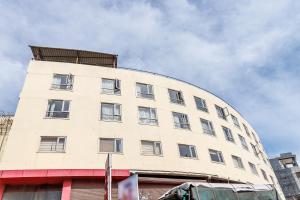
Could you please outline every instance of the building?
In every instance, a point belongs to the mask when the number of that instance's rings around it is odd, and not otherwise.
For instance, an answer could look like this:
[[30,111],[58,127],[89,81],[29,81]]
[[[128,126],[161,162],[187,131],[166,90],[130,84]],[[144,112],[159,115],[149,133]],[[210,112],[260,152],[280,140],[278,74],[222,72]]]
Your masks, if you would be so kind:
[[274,184],[281,196],[281,191],[262,145],[255,131],[239,112],[219,97],[199,87],[177,79],[149,72],[117,67],[117,55],[85,51],[31,46],[34,58],[29,63],[27,76],[21,94],[10,135],[0,165],[0,178],[1,188],[0,193],[4,200],[10,200],[12,195],[23,195],[25,190],[29,194],[34,195],[42,191],[46,194],[53,195],[51,199],[73,199],[98,199],[103,196],[104,172],[105,162],[108,152],[112,153],[113,173],[113,197],[116,198],[116,183],[134,173],[139,174],[139,187],[142,199],[156,199],[170,188],[187,181],[199,181],[233,183]]
[[13,114],[11,113],[0,112],[0,158],[2,154],[6,144],[13,121]]
[[287,200],[300,200],[300,179],[299,181],[300,173],[300,169],[297,163],[296,159],[296,155],[295,155],[291,153],[284,153],[277,157],[270,159],[271,166],[272,166],[278,181]]

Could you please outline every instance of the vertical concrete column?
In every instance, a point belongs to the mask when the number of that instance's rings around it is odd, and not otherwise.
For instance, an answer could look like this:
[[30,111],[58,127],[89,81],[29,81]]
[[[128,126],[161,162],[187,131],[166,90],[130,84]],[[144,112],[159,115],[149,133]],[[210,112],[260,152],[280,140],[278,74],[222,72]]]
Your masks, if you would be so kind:
[[0,185],[0,200],[2,200],[5,188],[5,185],[1,184]]
[[70,179],[66,180],[64,180],[63,184],[62,193],[61,200],[70,200],[71,198],[71,190],[72,180]]

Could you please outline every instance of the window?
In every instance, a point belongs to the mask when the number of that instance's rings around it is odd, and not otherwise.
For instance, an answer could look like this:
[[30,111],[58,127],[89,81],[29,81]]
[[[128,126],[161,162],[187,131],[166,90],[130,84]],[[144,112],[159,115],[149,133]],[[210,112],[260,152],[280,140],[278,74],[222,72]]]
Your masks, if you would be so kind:
[[53,118],[69,118],[69,111],[70,101],[68,100],[48,100],[48,106],[46,114],[46,117]]
[[204,99],[197,97],[194,96],[195,101],[197,109],[200,110],[207,112],[208,112],[208,107],[207,109],[206,101]]
[[258,141],[254,133],[255,132],[251,132],[254,139],[257,144],[258,144]]
[[238,120],[237,117],[236,117],[233,115],[231,115],[231,117],[235,126],[239,128],[240,128],[240,125]]
[[247,150],[249,149],[245,139],[243,136],[239,135],[238,135],[243,148]]
[[190,199],[197,200],[201,199],[199,200],[215,200],[214,194],[212,188],[198,187],[191,187],[192,194],[192,198],[188,198]]
[[54,74],[53,77],[53,79],[51,87],[53,89],[70,90],[72,90],[73,86],[73,75],[69,74]]
[[101,103],[101,120],[116,121],[121,121],[121,106],[120,104],[106,103]]
[[259,157],[259,154],[257,150],[256,146],[251,143],[250,144],[254,153],[256,157]]
[[178,144],[180,156],[182,157],[191,158],[197,158],[196,150],[195,146],[182,144]]
[[102,93],[107,94],[120,94],[121,92],[121,85],[120,80],[116,79],[110,79],[102,78]]
[[157,125],[158,123],[156,112],[156,109],[155,108],[145,107],[138,107],[139,113],[139,122],[143,124]]
[[185,114],[174,112],[173,113],[174,124],[176,128],[186,129],[190,129],[190,125],[189,123],[188,116]]
[[222,126],[222,127],[226,140],[231,142],[235,142],[231,131],[229,128]]
[[[225,120],[227,120],[225,112],[225,109],[220,107],[216,105],[215,106],[216,110],[219,117]],[[226,107],[227,113],[228,111]]]
[[3,195],[2,200],[61,200],[62,192],[62,186],[61,184],[57,185],[50,184],[34,185],[25,184],[27,185],[18,184],[20,185],[7,185],[5,186],[5,190]]
[[[234,191],[233,189],[223,188],[215,188],[213,189],[215,196],[216,197],[212,199],[219,200],[238,200],[237,196]],[[211,200],[210,198],[209,200]]]
[[215,133],[214,128],[211,121],[206,120],[201,118],[202,119],[200,119],[203,131],[203,133],[210,135],[216,136],[215,135]]
[[42,136],[41,139],[40,143],[39,152],[65,152],[65,147],[66,137],[60,137],[46,136]]
[[243,169],[244,167],[243,162],[242,164],[242,159],[240,157],[232,155],[233,162],[235,167]]
[[140,97],[151,99],[154,99],[153,86],[149,84],[137,83],[136,82],[136,86],[137,96]]
[[104,152],[117,153],[121,153],[123,152],[123,148],[122,139],[108,138],[100,138],[100,152]]
[[262,153],[261,155],[263,160],[266,165],[267,163],[267,162],[265,157]]
[[209,152],[211,159],[213,162],[224,163],[224,161],[223,156],[221,151],[213,150],[214,149],[209,149]]
[[273,185],[275,185],[275,183],[274,179],[270,174],[270,178],[271,180]]
[[250,133],[247,126],[244,124],[243,125],[243,126],[247,135],[250,137],[251,137],[250,134]]
[[249,163],[249,167],[250,167],[252,173],[256,175],[258,175],[258,172],[255,165],[253,163],[249,162],[247,163]]
[[142,140],[141,142],[142,154],[145,155],[162,155],[162,153],[161,142],[155,141],[150,141]]
[[268,178],[265,171],[262,169],[261,168],[261,172],[265,180],[268,181]]
[[183,96],[181,91],[174,90],[170,89],[168,89],[170,100],[171,102],[179,104],[184,104],[184,101]]

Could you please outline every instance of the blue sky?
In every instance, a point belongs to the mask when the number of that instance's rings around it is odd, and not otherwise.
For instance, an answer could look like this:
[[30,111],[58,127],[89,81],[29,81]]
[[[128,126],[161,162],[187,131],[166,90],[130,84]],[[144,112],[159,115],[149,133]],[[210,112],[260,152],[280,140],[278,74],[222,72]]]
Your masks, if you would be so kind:
[[253,0],[237,1],[201,0],[197,1],[179,0],[150,1],[134,0],[129,1],[93,0],[54,0],[44,1],[24,0],[0,1],[0,4],[0,110],[15,111],[19,93],[25,77],[27,64],[31,56],[28,44],[56,47],[85,49],[119,54],[119,66],[141,69],[169,75],[196,84],[220,96],[237,108],[254,127],[261,138],[269,155],[273,156],[281,152],[290,151],[300,154],[300,106],[300,1],[284,0]]

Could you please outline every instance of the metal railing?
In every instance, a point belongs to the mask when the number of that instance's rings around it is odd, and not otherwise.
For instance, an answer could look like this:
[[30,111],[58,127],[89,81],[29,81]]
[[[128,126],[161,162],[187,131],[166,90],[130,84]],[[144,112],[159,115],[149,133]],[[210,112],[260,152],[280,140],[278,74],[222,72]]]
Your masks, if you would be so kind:
[[120,89],[116,89],[115,87],[115,89],[107,88],[102,88],[102,93],[105,94],[120,94],[121,92],[121,90]]
[[121,121],[121,115],[113,115],[101,114],[101,120],[116,121]]
[[188,123],[175,123],[175,127],[177,128],[186,129],[190,129],[190,124]]
[[215,135],[215,131],[214,130],[204,129],[203,128],[203,132],[206,134],[211,135]]
[[64,144],[44,144],[42,143],[39,148],[39,151],[42,152],[64,152]]
[[69,118],[69,111],[50,111],[46,112],[46,117],[51,118]]
[[53,84],[52,83],[51,88],[54,89],[68,90],[72,90],[73,86],[73,84]]
[[184,105],[184,100],[182,99],[174,99],[172,98],[170,99],[172,103],[180,104]]
[[137,96],[139,97],[151,99],[154,99],[154,94],[147,93],[137,92]]
[[157,125],[158,124],[158,120],[157,119],[145,118],[139,118],[140,123],[147,124]]

